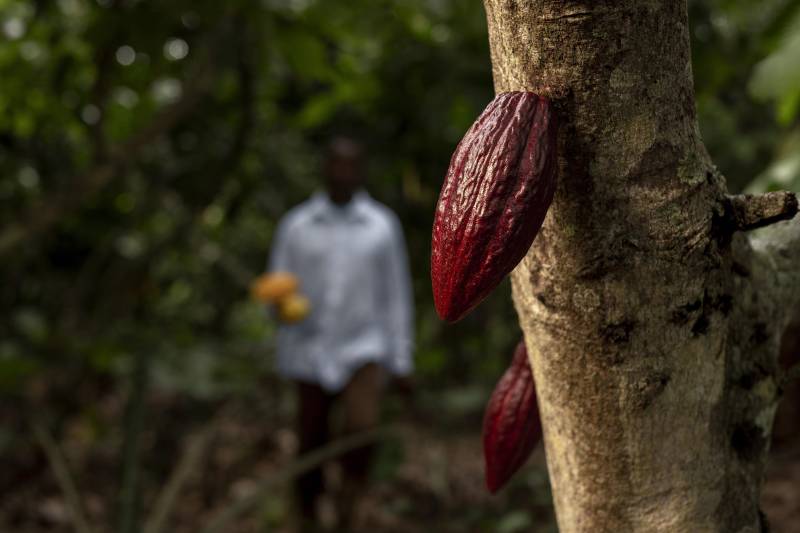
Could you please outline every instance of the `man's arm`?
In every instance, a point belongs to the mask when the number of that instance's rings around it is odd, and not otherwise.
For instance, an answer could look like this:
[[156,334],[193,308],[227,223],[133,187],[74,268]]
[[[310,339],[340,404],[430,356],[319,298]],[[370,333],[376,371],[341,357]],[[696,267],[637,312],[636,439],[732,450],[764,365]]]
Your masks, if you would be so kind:
[[279,223],[274,235],[270,253],[267,263],[267,272],[292,272],[292,261],[290,247],[291,240],[288,235],[289,231],[289,226],[286,216]]
[[386,270],[388,325],[390,336],[390,366],[392,373],[398,376],[409,376],[414,368],[412,351],[413,345],[413,296],[405,242],[402,229],[398,220],[392,216],[391,225],[391,234],[388,256],[388,264]]
[[[284,272],[292,272],[292,265],[291,240],[288,235],[289,231],[286,216],[279,223],[273,235],[273,239],[271,245],[269,255],[266,262],[266,273]],[[279,317],[277,310],[274,305],[265,305],[265,311],[268,318],[273,320]]]

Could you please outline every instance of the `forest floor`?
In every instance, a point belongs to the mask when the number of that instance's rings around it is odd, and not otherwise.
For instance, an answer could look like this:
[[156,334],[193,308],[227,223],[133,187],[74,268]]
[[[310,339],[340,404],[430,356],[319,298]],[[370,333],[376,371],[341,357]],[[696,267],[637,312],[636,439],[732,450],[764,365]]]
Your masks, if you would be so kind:
[[[227,511],[242,506],[242,511],[228,518],[221,530],[226,533],[291,532],[288,484],[276,483],[271,490],[264,490],[264,480],[275,480],[284,473],[296,453],[296,440],[287,417],[274,414],[278,409],[257,401],[218,406],[211,421],[198,425],[175,401],[155,398],[149,402],[148,428],[140,438],[141,522],[152,526],[156,508],[165,509],[162,533],[198,533]],[[480,434],[480,412],[445,421],[423,416],[400,421],[400,430],[380,445],[372,487],[364,502],[365,531],[395,533],[418,532],[456,533],[465,532],[556,532],[543,452],[540,446],[526,466],[499,495],[491,496],[484,487]],[[89,528],[83,532],[73,527],[70,505],[41,446],[18,446],[3,451],[0,473],[0,533],[103,533],[122,530],[116,523],[121,433],[98,430],[97,416],[111,423],[122,414],[122,405],[110,401],[88,418],[86,414],[61,420],[57,440],[74,478]],[[763,508],[770,520],[773,533],[800,533],[800,439],[793,439],[774,450],[763,494]],[[177,488],[172,504],[165,506],[167,487]],[[326,471],[333,486],[336,482],[337,468],[329,464]],[[335,514],[330,504],[322,506],[323,515]]]

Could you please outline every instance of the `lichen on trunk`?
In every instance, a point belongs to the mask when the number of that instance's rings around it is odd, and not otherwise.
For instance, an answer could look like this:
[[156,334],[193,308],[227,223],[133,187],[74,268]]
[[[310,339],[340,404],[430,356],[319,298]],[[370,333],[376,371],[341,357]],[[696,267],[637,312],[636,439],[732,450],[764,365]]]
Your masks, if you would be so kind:
[[547,457],[559,526],[562,532],[715,532],[760,531],[758,496],[778,387],[777,348],[784,312],[779,299],[798,296],[785,287],[793,274],[779,275],[769,253],[780,247],[784,257],[796,252],[797,222],[783,223],[781,245],[768,252],[738,232],[736,213],[767,212],[776,220],[793,214],[788,207],[776,217],[773,209],[736,209],[700,138],[696,120],[685,0],[589,2],[555,0],[485,0],[496,92],[528,90],[554,100],[560,121],[558,186],[551,209],[531,250],[512,275],[513,295],[533,367],[544,427]]

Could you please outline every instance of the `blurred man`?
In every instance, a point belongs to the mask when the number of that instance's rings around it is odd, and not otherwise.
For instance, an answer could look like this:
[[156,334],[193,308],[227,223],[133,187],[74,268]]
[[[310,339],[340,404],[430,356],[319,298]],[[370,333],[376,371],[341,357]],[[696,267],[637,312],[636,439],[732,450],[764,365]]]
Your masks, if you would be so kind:
[[[335,402],[343,406],[346,432],[359,432],[374,426],[378,423],[380,399],[388,376],[396,376],[405,386],[412,369],[412,299],[404,240],[399,220],[387,207],[372,199],[362,188],[364,179],[361,147],[351,139],[337,138],[330,143],[323,168],[326,188],[290,211],[280,222],[273,245],[269,267],[270,272],[291,272],[300,279],[300,290],[310,301],[311,313],[297,324],[283,324],[278,332],[278,372],[296,383],[298,406],[297,427],[302,455],[328,442],[330,438],[330,413]],[[342,525],[347,528],[368,473],[370,448],[362,448],[348,454],[342,460],[344,481],[337,511]],[[306,519],[314,520],[317,500],[324,488],[321,469],[317,469],[298,479],[295,488],[300,511]]]

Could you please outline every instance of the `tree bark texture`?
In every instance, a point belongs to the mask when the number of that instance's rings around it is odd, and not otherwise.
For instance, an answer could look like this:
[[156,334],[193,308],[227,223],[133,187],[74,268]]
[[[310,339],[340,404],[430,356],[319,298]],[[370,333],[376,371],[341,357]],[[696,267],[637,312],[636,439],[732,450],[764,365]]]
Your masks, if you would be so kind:
[[[625,2],[574,0],[485,0],[496,92],[528,90],[554,99],[560,124],[558,189],[544,225],[527,256],[512,274],[513,295],[535,375],[557,517],[561,532],[682,532],[760,532],[765,525],[757,504],[773,416],[782,385],[777,359],[780,334],[799,298],[800,226],[797,220],[772,224],[798,210],[795,196],[781,192],[773,198],[730,197],[699,136],[696,119],[685,0],[640,0]],[[740,232],[768,224],[759,234]]]

